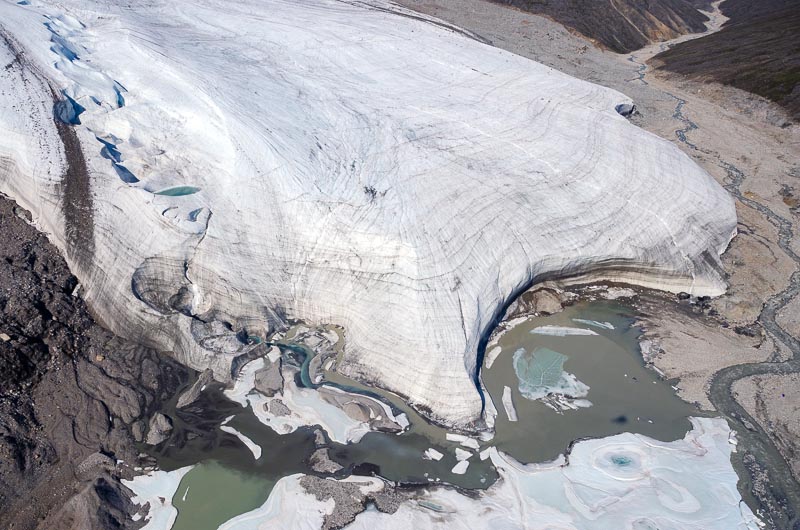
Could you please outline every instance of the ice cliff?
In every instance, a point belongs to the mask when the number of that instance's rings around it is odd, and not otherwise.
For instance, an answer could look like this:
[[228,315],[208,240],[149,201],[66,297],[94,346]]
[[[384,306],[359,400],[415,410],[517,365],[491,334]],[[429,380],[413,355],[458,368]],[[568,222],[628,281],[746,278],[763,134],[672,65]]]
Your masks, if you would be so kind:
[[555,277],[615,279],[658,288],[714,295],[725,289],[717,261],[737,226],[733,202],[713,179],[673,145],[635,127],[613,110],[629,99],[614,91],[581,81],[481,42],[479,38],[383,2],[236,0],[102,2],[67,0],[55,4],[1,1],[0,98],[0,188],[35,213],[38,223],[64,251],[97,315],[116,332],[171,352],[194,368],[212,367],[218,379],[229,380],[231,360],[246,350],[246,336],[266,336],[293,320],[342,326],[346,334],[344,373],[398,392],[430,417],[463,427],[481,416],[481,401],[473,382],[479,341],[506,302],[538,280]]

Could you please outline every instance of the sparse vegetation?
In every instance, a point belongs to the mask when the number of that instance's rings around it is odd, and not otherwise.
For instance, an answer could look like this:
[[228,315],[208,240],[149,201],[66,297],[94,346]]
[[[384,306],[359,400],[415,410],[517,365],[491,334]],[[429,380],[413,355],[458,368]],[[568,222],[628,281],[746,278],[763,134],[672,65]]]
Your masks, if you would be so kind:
[[[724,14],[734,17],[717,33],[698,39],[679,44],[654,58],[654,64],[661,68],[699,79],[715,81],[757,94],[784,106],[796,119],[800,119],[800,38],[800,4],[777,1],[759,7],[760,16],[754,19],[738,9],[739,4],[733,3],[733,13],[727,11],[727,2],[721,6]],[[764,14],[769,5],[777,10]]]

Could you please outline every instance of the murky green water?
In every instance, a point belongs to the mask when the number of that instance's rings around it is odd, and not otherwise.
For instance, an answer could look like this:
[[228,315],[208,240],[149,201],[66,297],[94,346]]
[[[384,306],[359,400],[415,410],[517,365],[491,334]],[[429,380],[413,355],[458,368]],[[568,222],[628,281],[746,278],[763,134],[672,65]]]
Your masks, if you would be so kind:
[[[554,317],[531,319],[505,334],[499,342],[502,352],[491,368],[482,372],[483,381],[498,410],[495,438],[480,447],[495,445],[523,462],[546,461],[563,452],[574,439],[605,436],[626,431],[639,432],[664,441],[681,438],[690,427],[687,417],[698,412],[675,396],[670,386],[645,368],[638,351],[637,332],[621,306],[604,302],[577,305]],[[175,529],[211,530],[235,516],[263,505],[275,483],[283,476],[299,472],[313,474],[306,461],[314,450],[314,431],[308,427],[282,437],[258,421],[251,411],[226,400],[217,389],[205,392],[198,405],[176,414],[176,435],[181,447],[167,447],[158,455],[159,465],[168,470],[191,464],[199,464],[182,481],[172,501],[179,511]],[[498,478],[489,461],[481,461],[475,454],[465,475],[454,475],[451,470],[457,461],[453,453],[458,444],[445,439],[447,430],[426,422],[395,395],[367,387],[329,371],[325,379],[342,387],[369,392],[386,400],[408,415],[412,428],[400,435],[375,432],[367,434],[358,444],[329,444],[331,458],[345,467],[344,476],[355,466],[374,470],[389,480],[408,483],[424,483],[436,479],[466,488],[486,488]],[[558,413],[538,401],[527,400],[520,394],[512,354],[519,349],[548,348],[567,357],[562,368],[590,387],[586,397],[594,406]],[[573,321],[574,317],[613,324],[614,330],[591,327],[598,335],[557,337],[531,334],[529,330],[542,325],[590,327]],[[219,423],[229,414],[236,417],[228,424],[262,447],[262,456],[258,459],[233,435],[219,431]],[[505,385],[511,387],[519,421],[508,422],[501,399]],[[422,453],[431,446],[445,455],[441,461],[423,460]]]
[[[279,435],[258,420],[252,412],[226,400],[219,392],[211,392],[201,405],[203,409],[215,409],[210,416],[195,417],[181,412],[176,421],[176,437],[184,439],[182,448],[167,447],[157,456],[160,468],[170,470],[193,464],[197,465],[183,479],[172,501],[179,513],[173,529],[214,530],[223,522],[260,506],[266,501],[273,486],[281,477],[300,472],[315,475],[306,462],[315,449],[313,429],[306,427],[287,435]],[[496,480],[497,475],[489,461],[480,461],[477,455],[472,458],[469,470],[462,476],[450,472],[457,462],[454,451],[459,444],[445,440],[446,429],[434,428],[430,437],[413,428],[400,435],[377,432],[369,433],[357,444],[329,443],[330,457],[345,467],[342,476],[355,466],[367,465],[365,471],[373,471],[390,480],[407,483],[425,483],[438,480],[469,488],[486,488]],[[261,457],[257,460],[235,435],[219,431],[219,424],[227,415],[236,415],[228,424],[263,448]],[[423,460],[422,455],[431,446],[445,455],[440,461]]]
[[[678,398],[668,382],[660,380],[656,373],[646,368],[641,358],[638,345],[639,331],[631,326],[633,322],[622,306],[609,302],[579,303],[556,315],[530,319],[507,332],[499,341],[502,352],[489,370],[484,369],[482,379],[498,411],[494,443],[502,450],[525,462],[532,462],[549,460],[564,452],[571,442],[580,438],[609,436],[623,432],[636,432],[664,441],[679,439],[692,427],[687,416],[699,414],[695,408]],[[556,412],[542,402],[527,399],[519,392],[519,382],[513,366],[513,354],[521,348],[530,352],[542,347],[567,356],[562,369],[576,376],[578,380],[590,387],[586,399],[592,403],[592,407]],[[538,326],[560,326],[589,329],[598,335],[549,336],[529,333]],[[518,418],[517,422],[509,422],[502,404],[503,387],[510,386]],[[576,322],[574,318],[608,323],[614,326],[613,330]]]
[[180,511],[172,530],[192,530],[216,528],[223,523],[242,513],[250,511],[262,505],[266,500],[275,482],[266,476],[255,472],[245,472],[222,464],[213,459],[199,464],[185,475],[173,499],[173,504]]

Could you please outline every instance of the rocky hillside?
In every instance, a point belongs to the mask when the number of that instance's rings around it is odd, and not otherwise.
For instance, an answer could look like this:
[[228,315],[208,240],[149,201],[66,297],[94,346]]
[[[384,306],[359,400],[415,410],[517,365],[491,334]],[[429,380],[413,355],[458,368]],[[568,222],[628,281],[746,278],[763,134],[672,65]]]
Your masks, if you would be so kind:
[[768,2],[745,2],[741,0],[727,0],[721,7],[723,13],[730,18],[721,31],[705,37],[679,44],[653,58],[652,64],[661,69],[686,75],[698,79],[718,82],[757,94],[776,102],[785,107],[796,119],[800,118],[800,3],[789,0],[776,0]]
[[73,529],[130,527],[129,500],[118,479],[131,472],[126,464],[118,464],[118,460],[134,463],[137,453],[134,445],[145,437],[149,415],[174,393],[186,372],[180,366],[154,352],[119,339],[95,323],[78,293],[78,283],[57,251],[45,238],[24,220],[28,213],[0,196],[0,387],[0,527],[18,529],[46,528]]
[[670,39],[686,33],[704,31],[707,18],[698,8],[707,9],[710,4],[710,0],[502,0],[493,0],[499,3],[509,5],[539,15],[544,15],[578,32],[617,53],[626,53],[640,48],[652,42]]
[[798,5],[797,0],[726,0],[721,4],[720,8],[723,13],[729,20],[726,25],[731,25],[754,20],[765,15],[769,15],[786,8]]

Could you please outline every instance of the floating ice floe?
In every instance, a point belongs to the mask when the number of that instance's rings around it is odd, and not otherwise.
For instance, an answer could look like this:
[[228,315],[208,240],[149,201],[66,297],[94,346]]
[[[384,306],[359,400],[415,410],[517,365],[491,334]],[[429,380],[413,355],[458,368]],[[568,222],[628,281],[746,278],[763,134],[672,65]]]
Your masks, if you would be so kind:
[[456,442],[465,447],[476,450],[479,448],[479,443],[476,439],[463,435],[455,433],[446,433],[446,440]]
[[584,399],[575,399],[559,394],[549,394],[545,397],[539,399],[546,406],[557,412],[561,413],[568,410],[576,410],[580,408],[587,408],[593,405],[591,401]]
[[491,369],[495,361],[499,356],[502,350],[500,346],[493,346],[485,355],[485,369]]
[[145,518],[146,523],[142,530],[169,530],[173,525],[179,513],[172,503],[172,499],[176,492],[184,475],[194,467],[188,466],[169,472],[161,470],[152,471],[145,475],[139,475],[130,480],[122,480],[123,484],[135,493],[131,500],[135,504],[141,506],[149,503],[149,509]]
[[443,458],[444,454],[433,448],[429,448],[424,452],[423,457],[424,459],[438,461]]
[[529,332],[532,334],[556,336],[562,337],[567,336],[590,336],[597,335],[597,333],[590,329],[559,326],[551,325],[547,325],[534,328]]
[[221,430],[234,435],[251,451],[255,459],[258,460],[261,456],[262,452],[262,448],[251,439],[227,424],[234,417],[230,415],[221,425]]
[[460,462],[461,461],[466,460],[472,457],[473,453],[471,452],[457,447],[456,449],[455,447],[455,452],[456,460]]
[[518,421],[518,416],[513,402],[512,389],[508,386],[504,386],[503,392],[502,399],[503,406],[509,421],[514,422]]
[[469,461],[465,459],[466,460],[461,460],[452,468],[451,472],[454,474],[461,475],[465,474],[470,465]]
[[564,372],[563,366],[568,357],[548,348],[539,347],[529,353],[523,348],[518,349],[513,355],[513,366],[519,382],[519,390],[522,396],[531,400],[543,399],[550,394],[555,394],[571,398],[583,398],[589,393],[589,386],[579,381],[575,375]]
[[611,330],[615,329],[614,325],[609,322],[602,322],[591,320],[576,318],[571,319],[577,323],[579,323],[603,329]]

